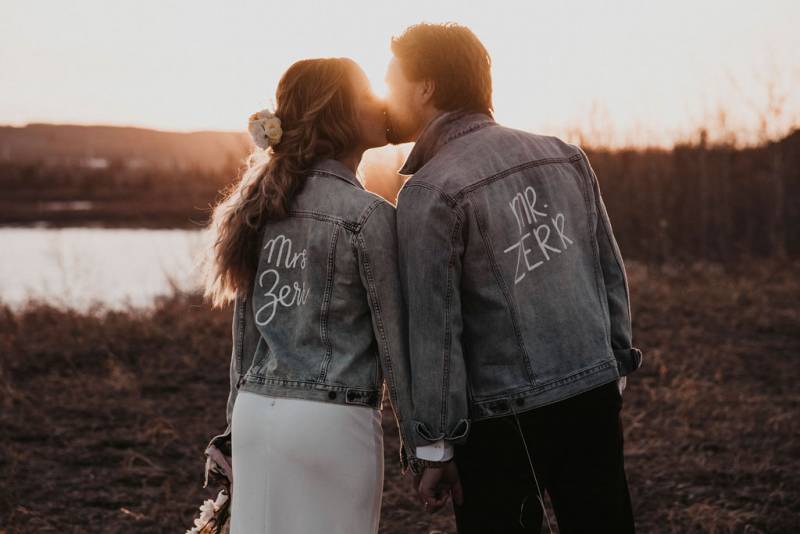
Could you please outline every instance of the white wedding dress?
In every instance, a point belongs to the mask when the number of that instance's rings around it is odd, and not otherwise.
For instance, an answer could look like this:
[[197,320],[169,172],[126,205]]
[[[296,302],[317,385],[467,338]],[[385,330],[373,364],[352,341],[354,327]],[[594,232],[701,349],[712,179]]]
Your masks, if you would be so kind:
[[383,484],[383,437],[380,411],[370,407],[342,405],[308,400],[270,397],[242,390],[237,397],[232,414],[232,454],[233,484],[231,508],[231,534],[374,534],[378,532]]

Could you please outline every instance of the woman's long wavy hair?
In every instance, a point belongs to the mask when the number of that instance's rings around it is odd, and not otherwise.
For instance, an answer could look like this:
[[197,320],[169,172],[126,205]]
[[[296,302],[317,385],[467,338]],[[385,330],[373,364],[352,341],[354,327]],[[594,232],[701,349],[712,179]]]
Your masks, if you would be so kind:
[[210,241],[203,267],[204,295],[217,308],[233,300],[237,292],[248,292],[252,290],[259,259],[261,231],[265,223],[286,217],[293,197],[298,192],[311,165],[317,160],[344,156],[355,148],[360,136],[354,108],[353,72],[358,68],[352,60],[345,58],[322,58],[297,61],[285,72],[277,86],[275,115],[280,119],[283,132],[280,142],[266,150],[257,149],[248,157],[247,164],[238,183],[233,184],[213,210],[209,230]]

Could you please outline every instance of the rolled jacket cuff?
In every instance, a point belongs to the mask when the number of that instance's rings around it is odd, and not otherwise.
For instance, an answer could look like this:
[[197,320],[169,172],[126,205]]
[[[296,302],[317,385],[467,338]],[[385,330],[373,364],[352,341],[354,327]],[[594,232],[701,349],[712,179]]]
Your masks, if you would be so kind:
[[431,431],[429,426],[423,422],[418,420],[412,420],[414,447],[424,447],[432,445],[437,442],[444,440],[453,444],[465,444],[472,422],[468,419],[464,418],[459,420],[449,433],[442,431],[436,434]]
[[629,348],[623,349],[614,349],[614,355],[617,362],[618,369],[620,376],[626,376],[639,368],[642,364],[642,353],[640,349],[633,347]]

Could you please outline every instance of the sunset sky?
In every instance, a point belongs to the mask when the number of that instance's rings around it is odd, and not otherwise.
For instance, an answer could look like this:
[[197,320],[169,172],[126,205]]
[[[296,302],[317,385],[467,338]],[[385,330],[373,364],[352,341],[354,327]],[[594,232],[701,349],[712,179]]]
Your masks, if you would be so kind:
[[412,23],[453,21],[468,25],[483,40],[493,58],[496,118],[507,125],[561,136],[578,127],[597,142],[642,144],[665,143],[689,134],[700,124],[719,127],[718,108],[726,109],[729,128],[750,135],[758,129],[758,115],[768,112],[770,101],[782,108],[768,123],[769,135],[778,135],[800,120],[800,84],[800,1],[753,1],[585,2],[493,1],[348,1],[330,2],[288,1],[4,0],[0,5],[0,124],[22,125],[31,122],[131,125],[170,130],[244,130],[247,116],[270,102],[281,73],[296,59],[319,56],[350,56],[362,65],[379,93],[383,91],[390,38]]

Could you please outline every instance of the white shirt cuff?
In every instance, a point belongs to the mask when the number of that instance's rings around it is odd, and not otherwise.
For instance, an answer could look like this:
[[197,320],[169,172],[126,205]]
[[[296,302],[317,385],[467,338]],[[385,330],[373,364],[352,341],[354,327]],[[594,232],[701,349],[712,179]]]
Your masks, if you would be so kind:
[[444,440],[439,440],[429,445],[423,446],[418,446],[416,449],[416,455],[419,459],[431,461],[445,461],[449,460],[453,457],[454,451],[453,446]]

